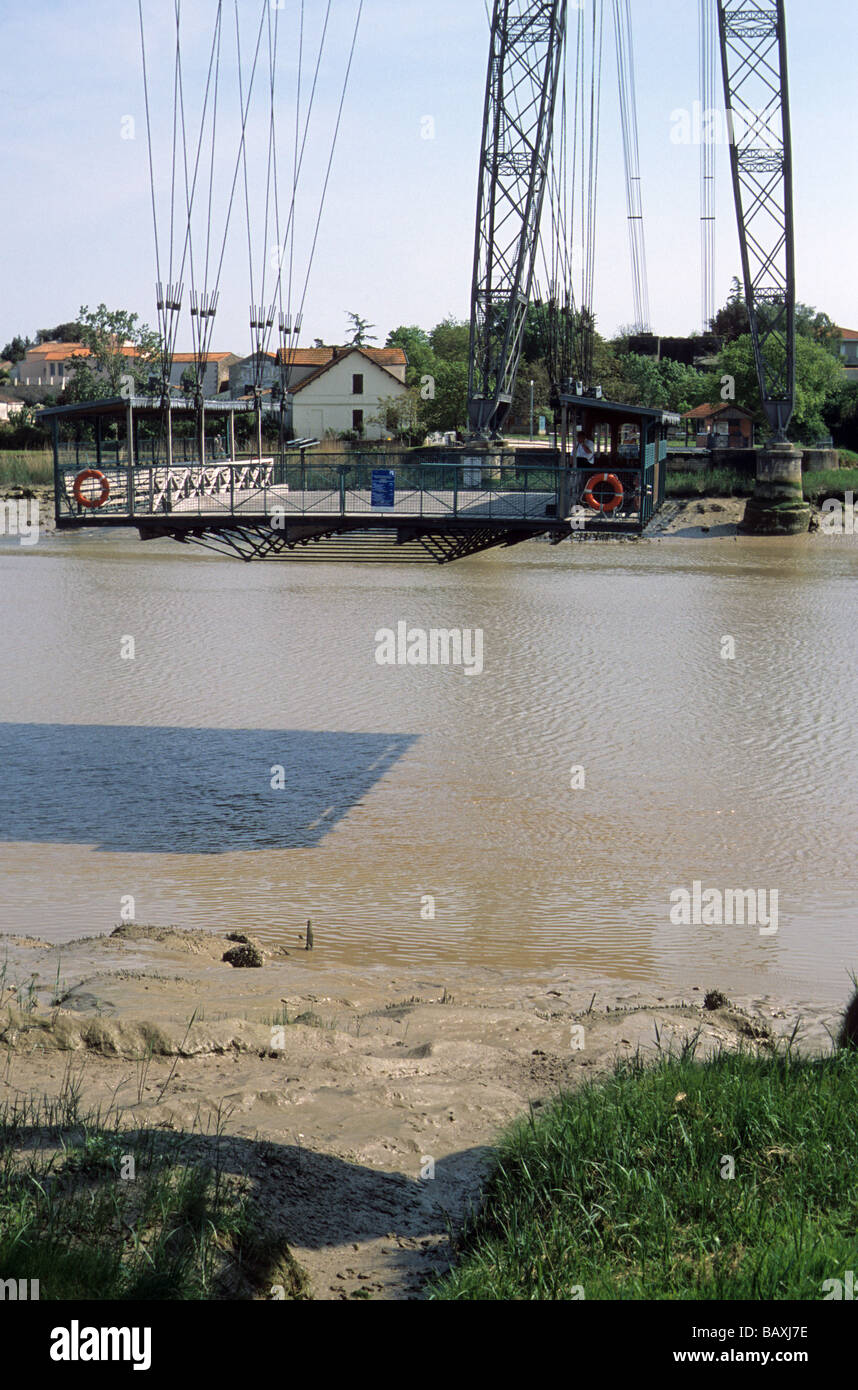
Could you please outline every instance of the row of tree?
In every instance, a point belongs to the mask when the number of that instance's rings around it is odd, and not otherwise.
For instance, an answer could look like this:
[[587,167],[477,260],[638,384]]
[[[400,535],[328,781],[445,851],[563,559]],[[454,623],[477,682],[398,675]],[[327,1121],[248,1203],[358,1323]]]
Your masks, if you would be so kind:
[[[737,279],[725,306],[716,314],[711,326],[717,352],[702,367],[632,351],[632,332],[622,331],[611,341],[596,333],[593,354],[593,380],[601,385],[606,399],[668,410],[681,415],[699,405],[732,400],[753,412],[760,426],[764,426],[747,308]],[[462,430],[467,422],[469,324],[448,317],[429,332],[415,326],[401,326],[388,335],[386,346],[402,346],[409,359],[407,396],[383,402],[382,418],[389,429],[412,441],[434,432]],[[797,305],[796,402],[792,431],[796,441],[811,442],[832,433],[844,447],[858,447],[858,383],[846,380],[839,357],[840,333],[830,317],[809,305]],[[511,429],[528,432],[532,399],[534,415],[553,423],[551,376],[543,347],[545,335],[539,305],[530,309],[510,420]]]
[[[727,302],[711,322],[719,350],[707,369],[633,351],[631,334],[623,331],[610,341],[595,333],[592,374],[607,399],[684,413],[701,404],[731,400],[751,410],[763,426],[748,315],[738,280]],[[406,394],[381,401],[379,419],[391,433],[414,444],[429,434],[464,430],[467,424],[469,324],[448,316],[429,331],[414,325],[400,326],[387,335],[386,346],[403,348],[408,360]],[[160,339],[133,313],[109,310],[102,304],[92,311],[84,305],[75,321],[39,331],[35,340],[82,343],[89,353],[71,358],[64,400],[81,401],[146,389],[157,367]],[[840,334],[831,318],[816,309],[801,303],[797,309],[797,387],[792,432],[795,439],[809,442],[831,433],[845,447],[858,447],[858,383],[846,380],[839,357]],[[510,426],[527,433],[531,411],[553,423],[551,374],[545,352],[544,316],[539,305],[530,307]],[[373,340],[372,325],[357,313],[349,313],[352,344],[363,347]],[[32,342],[19,336],[5,346],[0,360],[21,361]]]

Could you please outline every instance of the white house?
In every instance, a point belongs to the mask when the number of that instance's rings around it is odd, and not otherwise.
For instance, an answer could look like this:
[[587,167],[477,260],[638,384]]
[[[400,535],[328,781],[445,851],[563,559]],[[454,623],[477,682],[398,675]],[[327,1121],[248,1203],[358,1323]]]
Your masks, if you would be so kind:
[[[385,437],[385,427],[376,420],[383,399],[405,395],[407,359],[401,348],[383,349],[344,347],[306,350],[328,356],[317,367],[296,359],[290,369],[288,392],[292,401],[291,422],[293,434],[299,438],[324,438],[326,434],[338,434],[354,431],[371,440]],[[297,359],[297,350],[290,355]]]

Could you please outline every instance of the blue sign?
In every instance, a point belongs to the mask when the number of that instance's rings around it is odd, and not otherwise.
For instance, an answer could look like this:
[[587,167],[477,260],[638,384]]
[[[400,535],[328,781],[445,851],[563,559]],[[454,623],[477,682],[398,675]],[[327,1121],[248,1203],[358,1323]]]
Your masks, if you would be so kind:
[[372,497],[371,504],[373,509],[392,509],[395,504],[395,472],[391,470],[372,470]]

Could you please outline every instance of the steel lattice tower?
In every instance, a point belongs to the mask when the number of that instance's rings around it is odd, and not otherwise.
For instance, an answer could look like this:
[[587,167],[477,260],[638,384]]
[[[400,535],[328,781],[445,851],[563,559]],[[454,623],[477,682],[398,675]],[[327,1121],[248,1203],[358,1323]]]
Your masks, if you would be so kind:
[[511,404],[532,288],[536,251],[550,156],[554,115],[566,26],[567,0],[495,0],[485,107],[478,201],[472,295],[469,388],[469,421],[472,434],[489,437],[499,434]]
[[791,139],[784,0],[718,0],[718,16],[734,190],[739,228],[745,290],[763,407],[777,441],[785,440],[795,401],[795,273]]

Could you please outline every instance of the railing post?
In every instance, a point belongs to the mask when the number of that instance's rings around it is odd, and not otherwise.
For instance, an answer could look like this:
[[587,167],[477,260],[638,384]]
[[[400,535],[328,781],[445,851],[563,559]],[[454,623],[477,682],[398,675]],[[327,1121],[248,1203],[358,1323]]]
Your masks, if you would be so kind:
[[127,482],[128,506],[128,514],[133,517],[134,511],[134,448],[135,444],[134,431],[133,402],[129,396],[127,411],[127,433],[128,455]]

